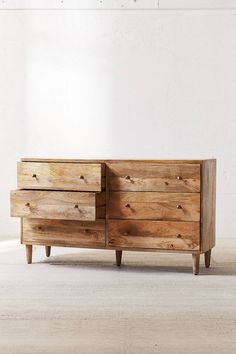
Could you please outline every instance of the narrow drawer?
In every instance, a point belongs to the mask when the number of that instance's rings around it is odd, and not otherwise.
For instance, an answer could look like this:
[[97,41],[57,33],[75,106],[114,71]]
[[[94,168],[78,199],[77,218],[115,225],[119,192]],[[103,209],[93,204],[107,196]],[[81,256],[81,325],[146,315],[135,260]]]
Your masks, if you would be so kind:
[[155,221],[127,220],[110,220],[108,224],[109,229],[108,234],[108,243],[110,247],[118,248],[151,249],[184,250],[182,251],[191,250],[200,250],[200,222],[177,222]]
[[109,163],[109,184],[110,190],[117,191],[150,191],[173,192],[200,192],[200,164],[160,164],[149,162],[118,162],[118,163]]
[[23,224],[22,243],[29,244],[48,245],[52,246],[77,247],[105,247],[105,220],[98,220],[94,222],[85,221],[87,222],[68,220],[55,220],[41,219],[23,218]]
[[200,221],[200,193],[175,193],[153,192],[111,192],[109,196],[109,205],[108,210],[109,214],[109,218],[118,219],[142,219],[184,221]]
[[101,191],[104,183],[105,183],[105,168],[103,164],[95,163],[57,163],[49,162],[51,163],[43,162],[19,162],[17,174],[18,178],[18,188],[23,189],[35,189],[58,190],[87,191]]
[[11,216],[19,217],[38,218],[53,219],[76,220],[86,220],[90,221],[105,217],[105,197],[104,192],[98,193],[80,192],[38,191],[19,190],[11,192]]

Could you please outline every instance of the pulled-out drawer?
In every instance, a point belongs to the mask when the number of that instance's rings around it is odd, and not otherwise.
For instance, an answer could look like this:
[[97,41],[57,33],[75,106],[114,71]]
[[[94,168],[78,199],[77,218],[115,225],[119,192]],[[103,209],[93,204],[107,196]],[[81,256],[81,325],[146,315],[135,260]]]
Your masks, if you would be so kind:
[[120,220],[110,220],[108,224],[109,229],[108,236],[108,245],[115,248],[152,249],[179,250],[200,250],[200,222],[170,222],[164,221]]
[[184,221],[200,221],[200,193],[175,193],[153,192],[111,192],[109,195],[109,206],[108,208],[109,218],[118,219],[132,219],[161,220]]
[[105,218],[105,196],[104,192],[99,193],[83,192],[45,191],[16,190],[11,192],[11,216],[19,217],[38,218],[53,219],[94,221],[98,218]]
[[94,222],[85,221],[87,222],[68,220],[55,220],[41,219],[23,218],[22,225],[22,243],[29,244],[46,245],[72,247],[105,247],[105,220],[98,220]]
[[200,164],[160,164],[153,162],[135,162],[124,161],[120,162],[109,163],[109,186],[110,190],[117,191],[151,191],[174,192],[200,192]]
[[57,163],[49,162],[18,162],[18,188],[23,189],[35,189],[58,190],[87,191],[101,191],[105,184],[105,168],[104,164],[96,163],[63,163],[55,162]]

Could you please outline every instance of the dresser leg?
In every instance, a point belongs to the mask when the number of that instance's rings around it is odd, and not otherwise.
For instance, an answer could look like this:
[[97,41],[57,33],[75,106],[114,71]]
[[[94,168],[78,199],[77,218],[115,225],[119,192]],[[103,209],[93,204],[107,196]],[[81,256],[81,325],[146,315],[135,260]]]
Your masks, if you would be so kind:
[[205,267],[208,268],[210,267],[211,255],[211,249],[209,250],[206,252],[205,252],[204,256],[205,254]]
[[30,264],[32,263],[32,245],[26,245],[26,255],[27,263]]
[[192,253],[193,267],[193,274],[197,275],[199,272],[199,267],[200,257],[200,253],[194,253],[193,255]]
[[51,251],[51,246],[45,246],[45,249],[46,257],[50,257]]
[[116,250],[116,265],[119,266],[121,265],[122,255],[122,251]]

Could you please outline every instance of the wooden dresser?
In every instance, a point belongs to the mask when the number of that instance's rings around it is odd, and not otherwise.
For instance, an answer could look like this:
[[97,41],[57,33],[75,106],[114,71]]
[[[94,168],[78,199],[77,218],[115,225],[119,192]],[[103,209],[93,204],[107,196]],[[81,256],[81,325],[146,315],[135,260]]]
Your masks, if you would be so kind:
[[122,250],[131,251],[159,251],[191,253],[193,260],[193,273],[198,275],[200,254],[204,252],[206,268],[210,266],[211,249],[215,244],[215,199],[216,177],[216,160],[80,160],[22,159],[18,164],[17,178],[18,182],[18,190],[11,191],[11,216],[21,217],[21,243],[26,244],[26,254],[28,263],[32,263],[32,245],[44,245],[46,250],[46,256],[50,256],[51,246],[99,248],[116,251],[116,265],[121,266]]

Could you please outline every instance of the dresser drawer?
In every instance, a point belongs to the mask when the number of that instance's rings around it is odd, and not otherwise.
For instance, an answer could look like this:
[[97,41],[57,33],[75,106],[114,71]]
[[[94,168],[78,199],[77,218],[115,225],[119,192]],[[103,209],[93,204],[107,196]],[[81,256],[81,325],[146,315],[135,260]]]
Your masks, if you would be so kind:
[[122,219],[141,219],[186,221],[200,221],[200,193],[175,193],[153,192],[111,192],[109,196],[109,206],[108,208],[109,218]]
[[19,217],[38,218],[53,219],[76,220],[96,220],[96,218],[101,218],[105,217],[105,196],[103,192],[101,193],[77,192],[41,191],[17,190],[11,192],[11,216]]
[[108,224],[109,229],[108,236],[108,243],[110,247],[119,248],[149,249],[182,250],[200,250],[200,222],[177,222],[155,221],[127,220],[110,220]]
[[23,231],[22,236],[23,234],[22,242],[26,244],[48,245],[57,246],[80,247],[105,247],[105,220],[99,220],[91,222],[87,221],[61,220],[36,219],[28,218],[23,218],[23,222],[22,226]]
[[101,191],[105,182],[105,168],[103,164],[97,163],[75,163],[31,162],[18,162],[18,171],[17,175],[18,179],[18,188],[23,189],[35,189],[58,190],[89,191]]
[[160,164],[149,162],[118,162],[118,163],[109,163],[109,186],[110,190],[117,191],[152,191],[175,192],[200,192],[200,164]]

